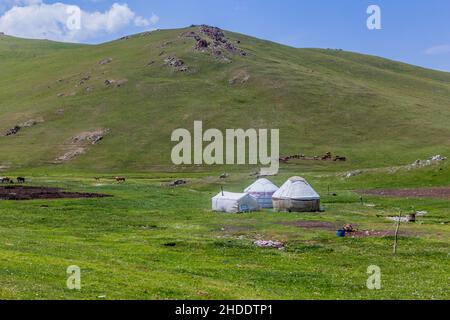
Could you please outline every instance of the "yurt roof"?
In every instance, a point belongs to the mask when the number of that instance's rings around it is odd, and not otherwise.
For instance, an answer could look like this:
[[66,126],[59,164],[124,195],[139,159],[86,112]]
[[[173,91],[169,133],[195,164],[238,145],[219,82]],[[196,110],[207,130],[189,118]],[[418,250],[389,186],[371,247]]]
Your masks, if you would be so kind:
[[309,184],[304,178],[300,177],[292,177],[288,179],[278,191],[274,193],[273,198],[280,199],[308,200],[319,200],[320,196]]
[[266,193],[278,191],[279,188],[269,180],[265,178],[260,178],[262,179],[259,179],[255,182],[245,189],[245,192],[268,192]]
[[236,193],[228,192],[224,191],[223,193],[221,192],[214,197],[215,199],[234,200],[239,200],[249,195],[245,193]]

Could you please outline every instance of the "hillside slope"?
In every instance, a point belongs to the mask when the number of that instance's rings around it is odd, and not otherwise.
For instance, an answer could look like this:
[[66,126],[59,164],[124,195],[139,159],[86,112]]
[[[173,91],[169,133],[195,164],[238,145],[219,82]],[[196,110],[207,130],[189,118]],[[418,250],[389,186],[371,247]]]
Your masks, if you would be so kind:
[[[170,153],[174,144],[170,140],[171,131],[180,127],[192,130],[194,120],[203,120],[205,128],[280,128],[282,154],[323,154],[328,151],[346,156],[354,166],[378,166],[403,164],[435,154],[450,155],[450,74],[416,67],[375,57],[336,50],[314,49],[297,49],[225,31],[227,42],[212,50],[213,39],[196,27],[186,29],[154,31],[95,46],[65,44],[0,36],[0,168],[18,170],[42,167],[76,169],[91,171],[135,171],[171,168]],[[185,64],[172,66],[165,64],[169,57],[180,59]],[[208,48],[197,42],[192,32],[209,42]],[[19,124],[20,128],[8,136],[2,135]],[[101,135],[102,140],[92,145]]]

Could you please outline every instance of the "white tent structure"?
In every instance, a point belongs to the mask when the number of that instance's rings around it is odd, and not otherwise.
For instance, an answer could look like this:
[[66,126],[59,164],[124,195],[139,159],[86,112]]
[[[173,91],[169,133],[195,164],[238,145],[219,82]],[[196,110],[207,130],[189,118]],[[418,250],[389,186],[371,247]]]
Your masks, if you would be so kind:
[[273,195],[279,188],[267,179],[263,178],[258,180],[243,191],[249,194],[256,198],[261,208],[273,208],[272,197]]
[[298,177],[292,177],[287,180],[279,190],[272,195],[274,211],[285,212],[313,212],[320,211],[320,196],[309,184],[304,178]]
[[236,213],[255,211],[259,211],[260,207],[256,199],[252,196],[248,194],[244,193],[240,193],[220,192],[219,194],[212,198],[212,210],[217,212]]

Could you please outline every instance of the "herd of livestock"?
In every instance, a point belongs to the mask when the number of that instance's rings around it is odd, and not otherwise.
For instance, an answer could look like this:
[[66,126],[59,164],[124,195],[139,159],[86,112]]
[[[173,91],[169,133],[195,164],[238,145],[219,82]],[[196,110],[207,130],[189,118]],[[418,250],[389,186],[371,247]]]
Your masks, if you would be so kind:
[[[10,184],[14,184],[14,179],[7,177],[0,177],[0,183],[5,184],[5,183]],[[23,177],[17,177],[16,180],[18,184],[27,182],[25,181],[27,180]]]
[[309,157],[302,154],[301,155],[297,155],[283,156],[279,158],[280,162],[286,163],[290,160],[294,159],[301,160],[325,161],[333,161],[337,162],[341,161],[344,162],[348,160],[346,159],[348,158],[337,155],[333,157],[331,152],[327,152],[325,155],[319,156],[315,156]]
[[[17,177],[15,180],[11,178],[9,177],[0,177],[0,183],[3,184],[14,184],[16,180],[17,184],[22,184],[26,182],[26,178],[22,177]],[[118,177],[113,178],[118,182],[125,182],[127,178],[118,176]],[[97,177],[94,179],[98,181],[101,179]]]

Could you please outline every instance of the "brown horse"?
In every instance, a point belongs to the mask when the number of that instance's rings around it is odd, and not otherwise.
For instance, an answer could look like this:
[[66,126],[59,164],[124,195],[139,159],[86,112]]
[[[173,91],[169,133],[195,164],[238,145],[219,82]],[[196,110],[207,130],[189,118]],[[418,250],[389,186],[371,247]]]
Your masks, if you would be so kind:
[[117,180],[115,181],[120,182],[124,182],[127,180],[125,179],[127,178],[118,176],[114,178]]
[[11,183],[12,180],[8,177],[2,177],[1,179],[0,177],[0,182],[3,183]]

